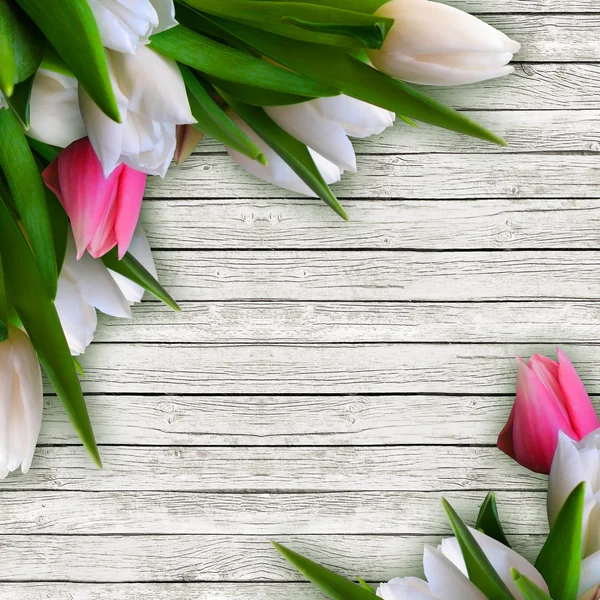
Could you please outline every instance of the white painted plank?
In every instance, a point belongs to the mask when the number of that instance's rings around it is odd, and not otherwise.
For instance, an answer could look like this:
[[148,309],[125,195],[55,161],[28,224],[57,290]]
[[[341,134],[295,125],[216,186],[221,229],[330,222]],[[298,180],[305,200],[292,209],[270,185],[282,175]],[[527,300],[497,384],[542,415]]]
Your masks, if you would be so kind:
[[[377,156],[365,155],[358,158],[358,173],[345,173],[341,181],[331,187],[339,198],[441,199],[498,198],[597,198],[600,194],[598,187],[598,159],[586,155],[504,154],[464,154],[408,154]],[[149,198],[257,198],[264,197],[277,198],[298,196],[249,175],[226,155],[192,155],[181,167],[170,170],[164,181],[156,178],[149,182],[146,192]],[[315,199],[306,199],[306,205],[322,201]]]
[[102,315],[95,338],[96,342],[142,342],[159,343],[166,340],[181,343],[249,344],[298,343],[369,343],[382,342],[405,343],[458,343],[462,342],[495,343],[596,343],[600,337],[600,308],[595,301],[559,302],[458,303],[362,302],[253,302],[181,302],[182,313],[176,313],[159,302],[146,302],[134,308],[133,319],[127,320]]
[[[417,128],[407,126],[400,121],[380,134],[362,139],[352,139],[356,154],[396,154],[434,152],[438,153],[469,152],[488,153],[559,152],[598,152],[600,148],[600,110],[549,110],[529,111],[502,110],[498,111],[466,111],[467,115],[502,137],[510,144],[504,148],[465,136],[458,136],[454,133],[423,123]],[[196,154],[224,152],[224,145],[207,136],[197,148]]]
[[160,280],[178,301],[284,300],[303,301],[464,301],[509,300],[595,300],[600,297],[599,256],[596,252],[578,251],[452,252],[375,251],[363,252],[339,251],[189,251],[158,251],[155,255]]
[[[253,346],[118,344],[92,345],[81,362],[87,374],[81,385],[86,393],[247,394],[401,393],[510,394],[515,390],[515,355],[527,356],[539,352],[549,355],[554,353],[554,346],[529,343],[516,345],[464,345],[458,344],[435,346],[424,344],[257,345]],[[587,383],[590,393],[600,393],[600,346],[563,345]]]
[[444,0],[445,3],[455,7],[475,14],[480,13],[510,13],[512,12],[537,14],[546,12],[557,13],[571,13],[598,12],[598,5],[592,0],[500,0],[493,2],[486,0]]
[[98,470],[81,447],[39,447],[27,477],[14,473],[2,482],[2,490],[122,491],[237,492],[259,491],[320,492],[345,491],[396,491],[533,490],[545,490],[547,477],[531,473],[493,447],[437,446],[328,447],[324,446],[290,447],[168,447],[106,446],[101,448],[104,470]]
[[[224,494],[153,492],[120,493],[108,492],[93,493],[79,492],[4,492],[0,496],[0,529],[2,535],[51,534],[75,535],[156,534],[200,535],[211,534],[280,536],[293,532],[297,535],[340,534],[451,535],[451,529],[441,503],[443,492],[368,492],[277,494]],[[506,534],[547,534],[546,492],[499,492],[496,496]],[[474,522],[487,492],[459,492],[447,494],[454,507],[466,522]]]
[[295,199],[241,200],[178,200],[146,200],[143,205],[142,220],[153,248],[210,249],[220,248],[245,249],[428,249],[600,249],[600,200],[531,200],[515,199],[493,200],[345,200],[344,205],[350,216],[350,222],[341,224],[338,217],[323,203]]
[[[303,581],[302,576],[276,553],[265,536],[49,536],[0,536],[3,565],[0,581],[138,582],[247,581]],[[385,581],[397,575],[422,575],[422,553],[424,543],[438,545],[440,537],[366,536],[283,536],[276,536],[278,541],[336,570],[347,577],[355,577],[357,573],[370,581]],[[510,540],[528,559],[533,559],[542,544],[539,536],[522,536]]]
[[[493,445],[510,412],[515,396],[399,396],[395,395],[375,396],[163,396],[105,396],[87,395],[86,400],[98,442],[104,444],[235,446],[356,445],[427,444],[435,445],[482,444]],[[44,419],[40,440],[41,444],[79,444],[79,440],[69,425],[62,406],[56,397],[46,397]],[[600,413],[600,397],[593,397],[596,408]],[[443,427],[439,416],[443,414]]]

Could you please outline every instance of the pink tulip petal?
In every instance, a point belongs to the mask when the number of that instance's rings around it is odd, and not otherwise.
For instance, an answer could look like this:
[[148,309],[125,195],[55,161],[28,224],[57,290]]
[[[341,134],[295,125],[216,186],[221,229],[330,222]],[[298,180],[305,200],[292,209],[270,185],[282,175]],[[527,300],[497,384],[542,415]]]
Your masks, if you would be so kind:
[[50,163],[42,173],[42,177],[46,186],[50,189],[64,206],[64,201],[61,193],[59,180],[58,173],[58,159],[55,159]]
[[519,463],[533,471],[540,473],[549,473],[558,441],[558,432],[562,431],[574,439],[576,435],[564,414],[564,408],[557,399],[540,380],[533,370],[525,364],[522,360],[518,360],[517,389],[513,428],[513,441],[515,454]]
[[557,349],[558,365],[558,380],[564,396],[566,408],[573,428],[577,435],[576,440],[578,441],[584,436],[600,427],[600,422],[593,407],[584,385],[574,367],[569,359],[561,349]]
[[129,167],[123,165],[123,170],[120,176],[117,200],[117,211],[115,223],[115,234],[118,245],[118,254],[120,259],[124,256],[128,249],[130,244],[138,221],[144,193],[147,175]]
[[498,448],[503,452],[515,460],[517,460],[514,447],[513,436],[514,424],[515,406],[513,405],[508,421],[498,437],[497,444]]
[[528,364],[531,368],[532,363],[538,362],[543,364],[550,372],[552,376],[556,379],[558,379],[558,362],[556,362],[550,358],[540,354],[534,354],[529,358]]
[[528,365],[548,391],[551,394],[555,397],[557,404],[561,407],[565,420],[569,420],[569,415],[566,406],[566,401],[562,390],[558,381],[558,364],[546,357],[535,353],[530,359]]

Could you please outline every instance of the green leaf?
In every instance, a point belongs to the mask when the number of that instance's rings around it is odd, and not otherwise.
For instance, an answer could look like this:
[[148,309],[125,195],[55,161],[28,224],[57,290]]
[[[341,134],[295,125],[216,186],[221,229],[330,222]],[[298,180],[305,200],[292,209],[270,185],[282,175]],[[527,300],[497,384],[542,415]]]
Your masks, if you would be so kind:
[[225,96],[226,100],[239,115],[290,167],[308,186],[318,196],[343,219],[348,220],[348,216],[326,183],[315,164],[307,146],[289,134],[275,123],[262,108],[247,105]]
[[[361,12],[367,14],[374,14],[382,5],[386,4],[389,0],[293,0],[297,2],[344,9],[357,12]],[[263,0],[261,1],[277,3],[290,1],[288,0]]]
[[494,491],[490,491],[486,497],[480,509],[476,524],[476,529],[489,536],[510,548],[510,545],[505,535],[499,519]]
[[586,485],[583,481],[571,492],[560,511],[535,564],[536,567],[548,585],[551,597],[557,600],[576,600],[579,586],[582,556],[582,531],[585,489]]
[[339,49],[319,44],[307,44],[255,29],[236,22],[215,18],[218,24],[229,32],[274,60],[301,74],[334,87],[348,95],[405,116],[411,118],[498,144],[505,145],[503,140],[462,114],[440,103],[402,82],[392,78],[364,63],[360,60]]
[[262,30],[271,32],[285,37],[307,42],[354,48],[380,48],[394,21],[390,18],[370,15],[363,12],[299,2],[265,2],[260,0],[194,0],[183,0],[186,4],[197,10],[216,16],[242,22]]
[[106,267],[116,272],[129,279],[146,290],[174,310],[179,312],[180,308],[175,301],[159,283],[134,256],[127,252],[120,261],[118,257],[117,247],[113,249],[101,257]]
[[222,108],[217,105],[204,86],[185,65],[179,65],[180,70],[187,89],[192,114],[198,122],[192,126],[250,158],[265,164],[264,156],[260,150],[240,128],[232,121]]
[[80,385],[55,306],[28,245],[5,203],[0,198],[0,252],[4,269],[5,281],[10,299],[31,339],[49,379],[62,403],[71,422],[86,448],[98,466],[102,466]]
[[56,159],[60,153],[61,148],[47,144],[32,138],[28,137],[27,140],[31,148],[38,156],[42,158],[48,163],[49,163]]
[[275,549],[293,566],[312,583],[319,588],[332,600],[374,600],[378,597],[373,593],[316,563],[300,555],[277,543],[271,542]]
[[0,108],[0,167],[4,173],[15,204],[23,223],[36,260],[50,296],[55,297],[58,277],[50,222],[46,199],[44,184],[22,129],[12,111]]
[[14,30],[14,21],[11,6],[7,0],[0,0],[0,90],[5,97],[9,97],[13,94],[13,89],[16,77],[16,68]]
[[69,232],[69,222],[68,217],[58,198],[47,188],[46,196],[54,244],[55,254],[58,272],[60,273],[66,255],[67,243]]
[[360,578],[357,578],[357,580],[360,586],[369,591],[373,593],[375,593],[376,590],[370,585],[367,582]]
[[316,97],[337,95],[339,91],[325,83],[319,83],[309,78],[263,60],[245,52],[227,46],[180,25],[151,37],[151,47],[162,54],[204,73],[230,81],[298,95]]
[[470,581],[479,588],[488,599],[499,600],[513,600],[512,595],[500,577],[496,572],[485,554],[470,531],[452,507],[446,500],[442,498],[442,503],[450,521],[451,525],[459,544],[467,569]]
[[24,129],[29,129],[30,119],[30,98],[35,77],[35,73],[27,79],[19,83],[14,86],[13,93],[11,97],[7,99],[8,104]]
[[8,305],[8,301],[5,287],[3,267],[2,264],[2,257],[0,253],[0,342],[5,341],[8,337],[9,314]]
[[46,0],[16,0],[41,30],[92,99],[104,113],[116,122],[120,122],[120,117],[107,66],[105,53],[96,21],[87,1],[79,0],[62,0],[60,6]]
[[512,568],[511,573],[516,584],[526,600],[552,600],[550,596],[549,596],[532,581],[525,576],[519,573],[516,569]]

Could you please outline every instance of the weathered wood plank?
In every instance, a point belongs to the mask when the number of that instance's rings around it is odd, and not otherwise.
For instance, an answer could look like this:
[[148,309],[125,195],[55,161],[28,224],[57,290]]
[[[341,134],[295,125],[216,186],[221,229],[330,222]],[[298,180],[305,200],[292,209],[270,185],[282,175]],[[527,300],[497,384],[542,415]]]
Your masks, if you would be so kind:
[[402,301],[567,300],[595,300],[600,297],[600,256],[595,252],[526,251],[504,252],[444,252],[382,251],[362,252],[340,251],[204,251],[158,251],[155,256],[160,279],[178,301],[261,300],[326,301]]
[[[598,186],[598,159],[586,155],[504,154],[465,154],[409,154],[374,156],[366,154],[358,158],[358,173],[346,173],[340,182],[331,186],[339,198],[442,199],[499,198],[598,198],[600,194]],[[299,196],[267,183],[248,174],[226,155],[201,155],[192,155],[180,168],[170,170],[164,181],[150,181],[146,189],[148,198],[278,198]],[[315,199],[306,199],[306,205],[322,201]]]
[[[86,393],[237,394],[411,393],[508,394],[514,393],[516,355],[528,356],[536,352],[552,355],[555,347],[529,343],[496,345],[459,344],[435,346],[426,344],[257,345],[253,346],[118,344],[92,345],[82,360],[86,375],[81,385]],[[591,393],[600,393],[600,346],[582,345],[564,345],[565,350],[576,364]]]
[[[303,581],[302,576],[272,549],[266,536],[43,536],[0,536],[0,550],[3,556],[3,567],[0,580],[19,581],[124,582],[261,581]],[[440,537],[400,536],[283,536],[276,536],[278,541],[336,570],[347,577],[354,577],[358,574],[370,581],[385,581],[397,575],[422,575],[422,556],[424,543],[438,545]],[[541,545],[540,537],[522,535],[510,540],[525,557],[533,559]]]
[[[293,532],[297,535],[338,534],[451,535],[451,529],[441,504],[442,492],[369,492],[277,494],[225,494],[154,492],[102,492],[93,494],[84,492],[5,492],[0,493],[0,529],[2,535],[49,534],[78,535],[155,534],[213,534],[278,536]],[[547,534],[546,492],[498,492],[497,499],[506,532],[510,534]],[[474,522],[486,492],[459,492],[448,494],[453,505],[466,522]]]
[[531,473],[493,447],[440,446],[312,447],[182,447],[105,446],[101,448],[104,471],[96,469],[81,447],[40,447],[26,477],[14,473],[1,483],[1,490],[118,491],[240,492],[251,491],[327,492],[338,491],[392,491],[531,490],[543,490],[546,486],[546,477]]
[[350,222],[341,224],[338,217],[326,205],[302,199],[145,200],[142,211],[142,220],[153,248],[186,249],[322,249],[482,249],[600,249],[600,201],[580,199],[562,200],[526,200],[520,199],[486,200],[348,200],[343,203],[351,218]]
[[96,342],[159,343],[166,340],[179,343],[251,344],[294,343],[426,343],[523,343],[596,343],[600,337],[600,306],[594,301],[560,302],[457,303],[357,302],[189,302],[181,303],[182,313],[176,313],[158,302],[146,302],[136,306],[131,320],[114,318],[102,315],[95,338]]
[[[354,445],[428,444],[436,445],[495,444],[498,433],[505,424],[515,395],[499,396],[363,396],[359,395],[341,396],[130,396],[123,395],[107,396],[87,395],[86,400],[98,442],[104,444],[235,446]],[[44,419],[40,440],[41,444],[78,444],[79,440],[69,425],[62,406],[56,397],[46,397]],[[600,413],[600,397],[593,397],[596,408]],[[443,414],[443,426],[439,419]]]
[[[503,111],[466,111],[467,115],[493,131],[509,142],[507,149],[425,124],[421,124],[418,128],[409,127],[400,122],[381,134],[362,139],[352,139],[357,154],[399,154],[432,152],[441,153],[468,152],[486,153],[563,152],[600,152],[600,110],[551,110],[529,111],[501,110]],[[216,140],[207,136],[197,148],[196,153],[201,154],[225,151],[224,146]]]
[[598,12],[598,5],[592,0],[502,0],[491,2],[488,0],[444,0],[445,3],[460,9],[474,14],[481,13],[509,13],[513,12],[524,13],[530,12],[536,14],[547,12],[558,13],[571,13]]

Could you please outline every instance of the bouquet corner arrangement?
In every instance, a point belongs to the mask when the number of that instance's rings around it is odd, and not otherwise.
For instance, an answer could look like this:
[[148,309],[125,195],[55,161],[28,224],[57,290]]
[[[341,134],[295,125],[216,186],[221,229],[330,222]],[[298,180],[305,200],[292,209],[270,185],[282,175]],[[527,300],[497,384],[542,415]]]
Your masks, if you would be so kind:
[[97,322],[96,311],[127,318],[146,290],[177,311],[177,304],[157,281],[157,271],[139,217],[147,176],[164,177],[174,157],[180,165],[206,135],[223,143],[230,157],[251,174],[293,192],[320,198],[345,220],[348,216],[330,187],[347,171],[356,171],[356,160],[351,140],[381,133],[398,118],[407,126],[419,121],[498,144],[505,142],[485,128],[409,84],[441,86],[469,84],[510,74],[510,62],[520,45],[482,21],[456,8],[428,0],[61,0],[0,0],[0,424],[0,478],[20,467],[28,471],[43,417],[41,366],[82,441],[99,466],[100,458],[79,380],[82,369],[76,359],[92,341]]

